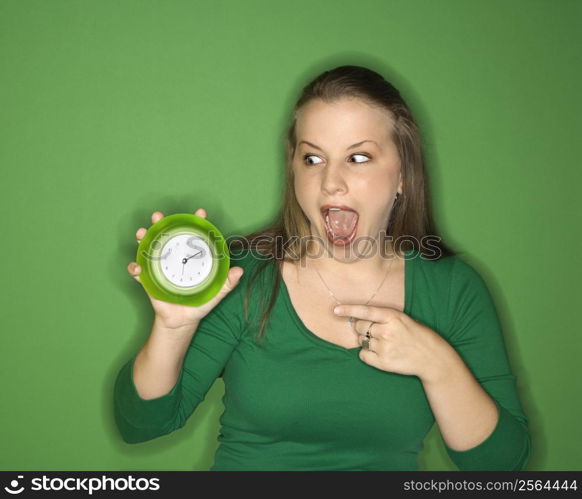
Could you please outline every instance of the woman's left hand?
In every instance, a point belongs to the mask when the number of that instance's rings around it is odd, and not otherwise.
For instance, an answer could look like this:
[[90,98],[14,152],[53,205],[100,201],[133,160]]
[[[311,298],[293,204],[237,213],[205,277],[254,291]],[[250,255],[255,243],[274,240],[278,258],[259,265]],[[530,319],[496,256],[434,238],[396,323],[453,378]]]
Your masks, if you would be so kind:
[[363,348],[359,351],[359,356],[362,361],[378,369],[405,375],[415,375],[424,380],[428,380],[441,372],[446,362],[446,355],[451,347],[442,337],[430,328],[415,320],[406,314],[393,308],[361,305],[340,305],[333,310],[336,315],[354,318],[353,325],[359,337],[360,346],[366,338],[366,332],[370,329],[369,349]]

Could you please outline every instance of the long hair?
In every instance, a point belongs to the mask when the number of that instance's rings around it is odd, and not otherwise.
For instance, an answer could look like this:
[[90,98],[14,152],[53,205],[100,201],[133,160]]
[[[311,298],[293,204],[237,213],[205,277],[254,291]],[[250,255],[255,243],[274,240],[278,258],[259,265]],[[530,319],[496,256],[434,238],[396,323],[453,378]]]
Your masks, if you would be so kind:
[[271,224],[240,239],[233,240],[230,246],[259,251],[261,263],[248,279],[244,302],[245,316],[248,320],[251,283],[274,261],[275,267],[270,280],[271,292],[262,292],[262,310],[259,322],[257,340],[262,338],[279,290],[283,262],[304,258],[308,251],[310,228],[309,221],[298,203],[294,190],[294,175],[291,164],[296,148],[296,118],[298,110],[314,99],[332,102],[345,97],[358,98],[389,111],[393,120],[392,137],[397,147],[401,163],[403,187],[401,194],[394,203],[385,232],[397,242],[402,250],[417,250],[424,255],[427,250],[421,242],[431,237],[430,256],[433,260],[453,255],[454,251],[445,245],[437,235],[431,213],[430,196],[419,130],[411,111],[397,89],[376,72],[360,66],[344,65],[324,72],[305,86],[294,107],[292,120],[287,131],[285,179],[282,207]]

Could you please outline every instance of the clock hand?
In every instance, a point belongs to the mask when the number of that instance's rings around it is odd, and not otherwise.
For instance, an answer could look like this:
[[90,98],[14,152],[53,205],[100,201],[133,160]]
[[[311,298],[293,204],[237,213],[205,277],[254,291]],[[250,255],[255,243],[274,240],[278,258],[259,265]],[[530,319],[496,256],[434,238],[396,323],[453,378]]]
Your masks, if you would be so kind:
[[183,261],[185,263],[191,258],[199,255],[203,252],[202,251],[198,251],[200,252],[194,254],[187,258],[184,258]]

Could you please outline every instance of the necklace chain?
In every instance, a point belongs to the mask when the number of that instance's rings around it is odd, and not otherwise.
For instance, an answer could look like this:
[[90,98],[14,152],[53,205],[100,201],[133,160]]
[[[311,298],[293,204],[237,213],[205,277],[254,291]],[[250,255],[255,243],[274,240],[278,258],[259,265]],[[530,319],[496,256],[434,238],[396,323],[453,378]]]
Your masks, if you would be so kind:
[[[390,264],[380,284],[376,290],[370,298],[364,305],[368,305],[376,295],[384,283],[391,269],[395,256],[393,256],[391,260]],[[320,279],[328,291],[331,297],[336,301],[338,305],[343,305],[343,303],[339,301],[335,295],[328,286],[325,282],[319,271],[315,268],[314,268]],[[346,322],[351,325],[353,321],[353,319],[351,316]]]

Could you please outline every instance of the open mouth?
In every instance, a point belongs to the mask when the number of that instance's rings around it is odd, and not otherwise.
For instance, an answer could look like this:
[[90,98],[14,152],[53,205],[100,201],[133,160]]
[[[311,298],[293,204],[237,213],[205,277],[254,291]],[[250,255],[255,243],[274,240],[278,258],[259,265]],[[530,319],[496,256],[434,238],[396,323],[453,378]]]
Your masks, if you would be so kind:
[[330,242],[339,246],[348,244],[352,242],[357,231],[357,226],[359,217],[358,213],[353,210],[347,208],[331,207],[324,207],[321,211],[323,217],[326,230],[326,234]]

